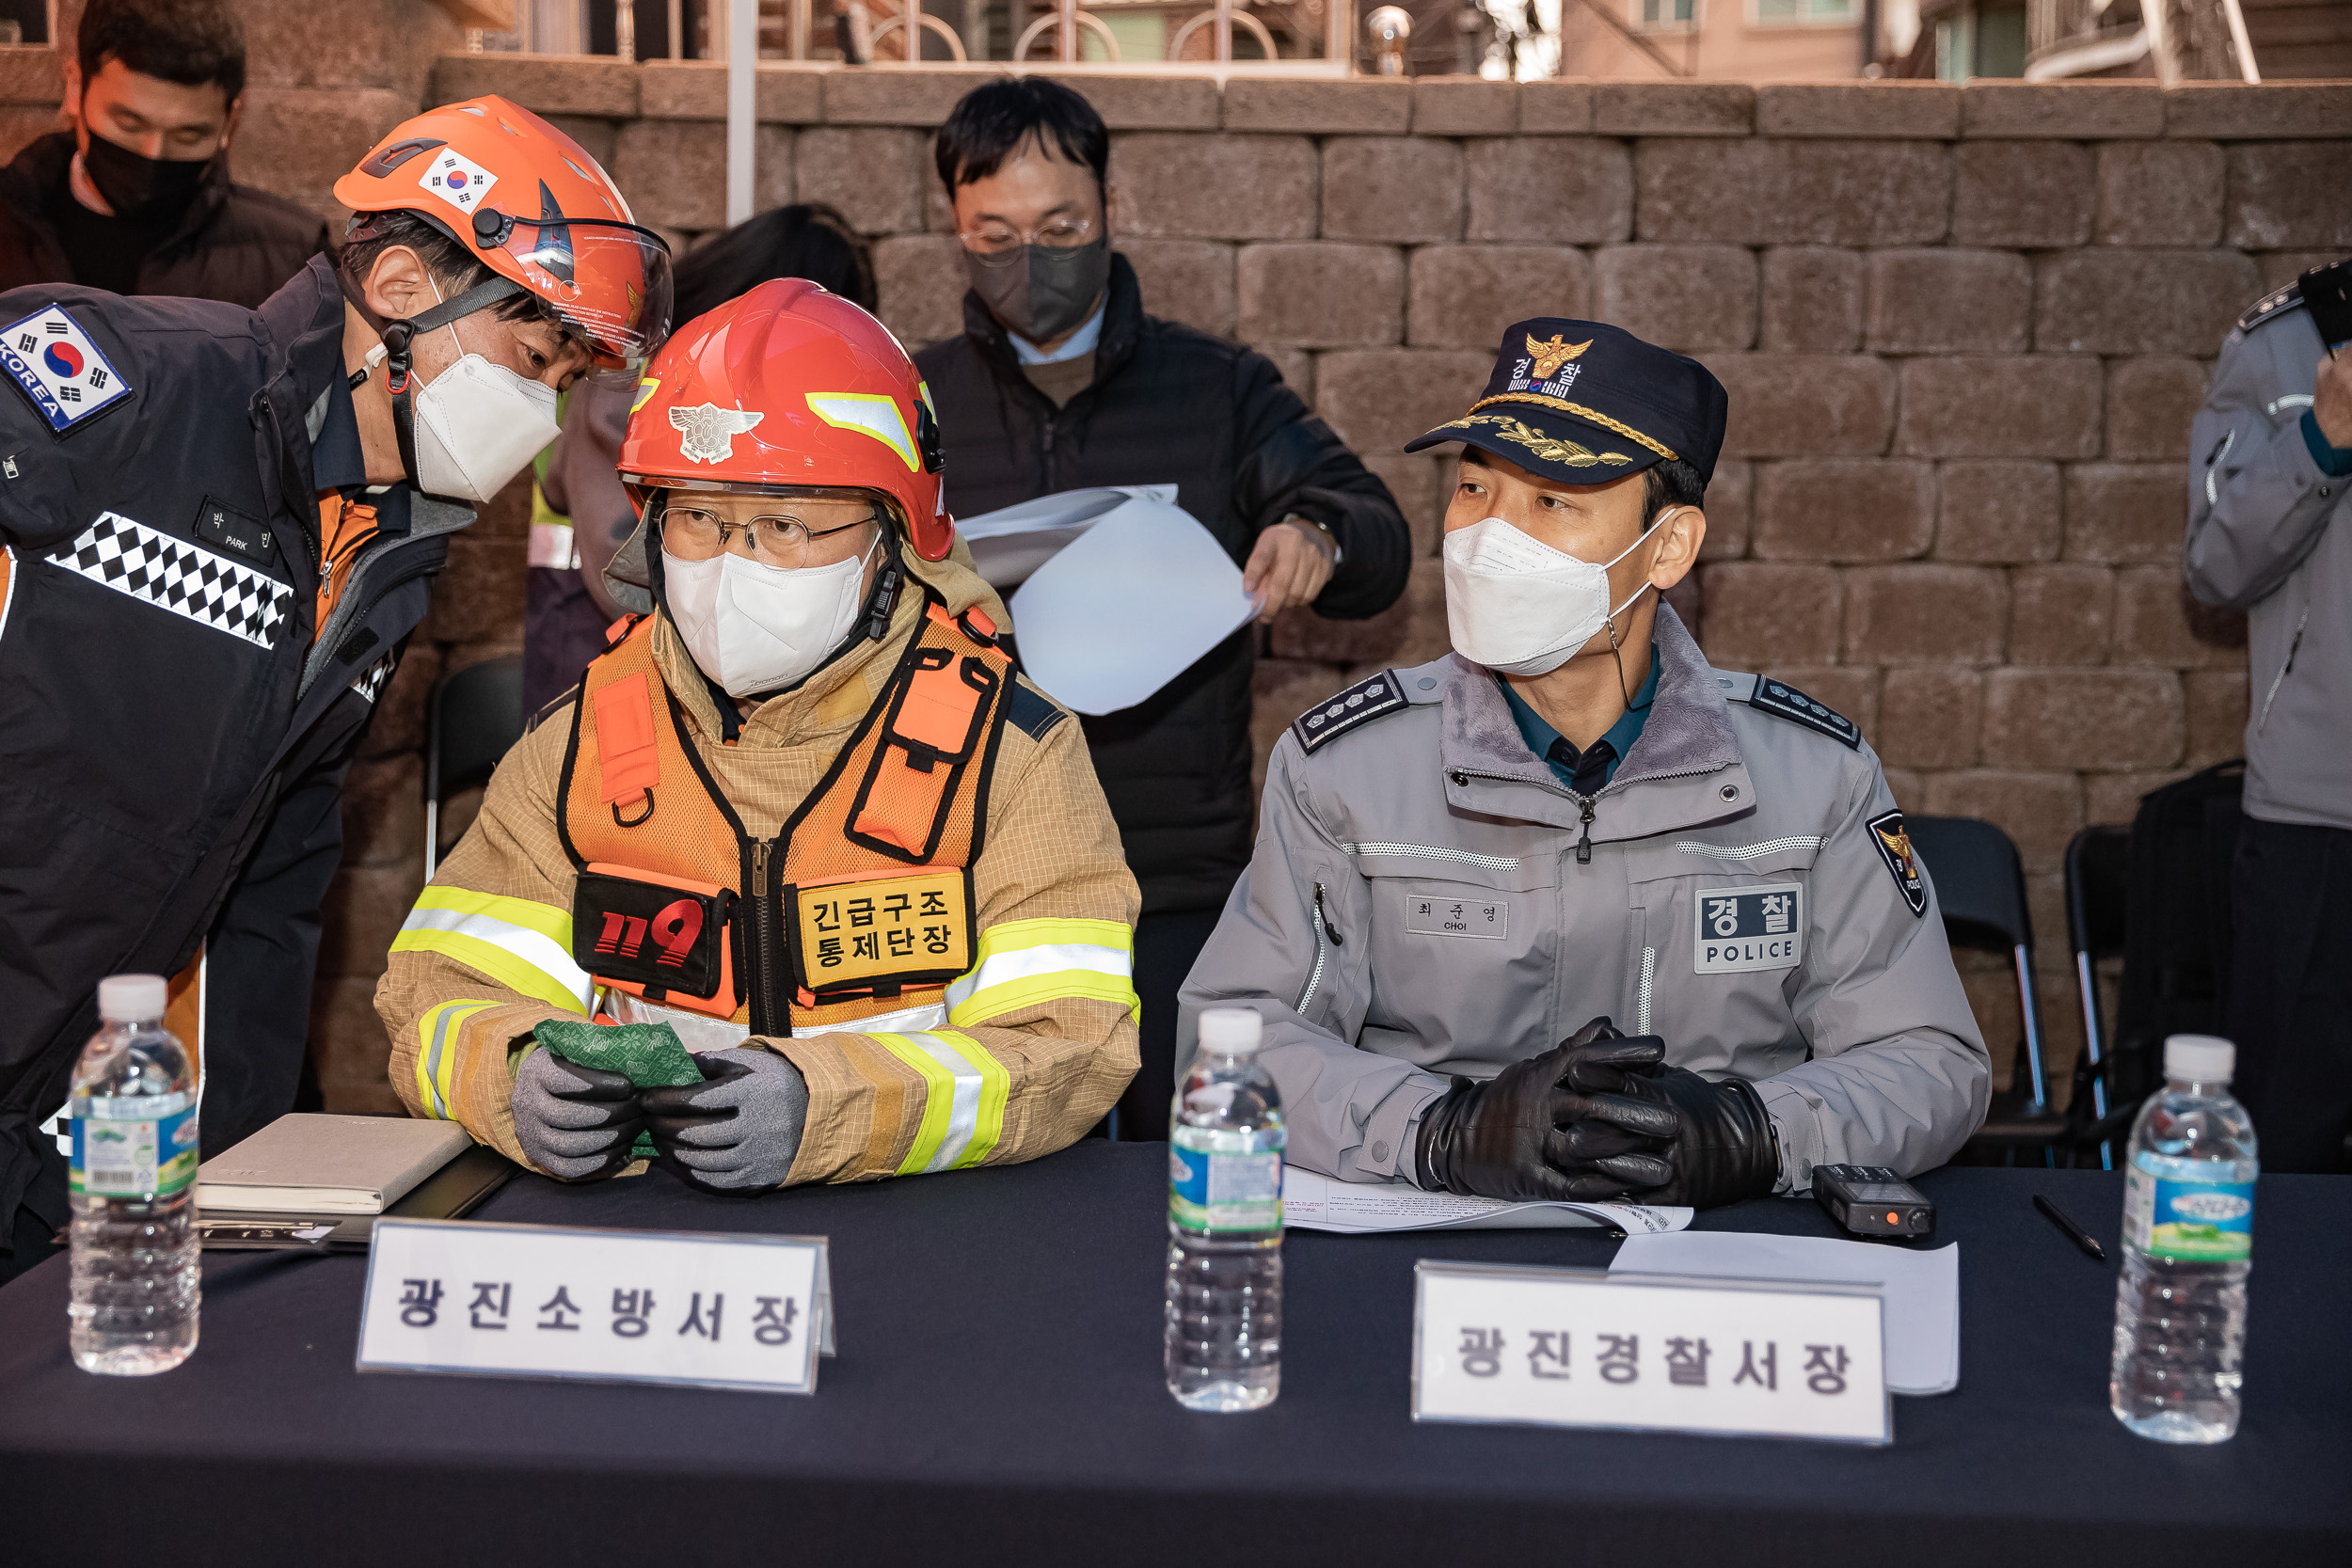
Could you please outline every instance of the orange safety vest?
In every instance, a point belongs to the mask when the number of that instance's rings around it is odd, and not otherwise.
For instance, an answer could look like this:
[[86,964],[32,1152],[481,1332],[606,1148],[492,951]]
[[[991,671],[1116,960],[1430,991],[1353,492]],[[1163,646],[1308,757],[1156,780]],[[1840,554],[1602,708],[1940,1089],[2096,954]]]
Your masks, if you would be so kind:
[[670,1006],[748,1023],[753,1035],[811,1034],[920,1005],[976,962],[977,934],[970,869],[983,844],[989,775],[1006,721],[1014,668],[979,610],[954,617],[929,589],[925,614],[888,684],[822,778],[772,840],[752,838],[693,747],[651,652],[651,618],[638,619],[585,673],[559,792],[558,832],[578,872],[573,911],[573,957],[596,981]]

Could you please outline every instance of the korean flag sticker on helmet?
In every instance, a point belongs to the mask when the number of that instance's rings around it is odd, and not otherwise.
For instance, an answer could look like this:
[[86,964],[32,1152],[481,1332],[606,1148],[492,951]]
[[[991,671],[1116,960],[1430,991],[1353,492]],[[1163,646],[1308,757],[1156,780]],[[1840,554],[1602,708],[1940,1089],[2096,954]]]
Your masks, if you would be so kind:
[[59,435],[128,395],[133,390],[88,336],[62,307],[52,305],[0,330],[0,367]]
[[1803,884],[1770,883],[1741,887],[1699,889],[1695,894],[1694,973],[1704,974],[1794,969],[1802,960],[1804,930]]
[[498,176],[474,161],[445,146],[438,150],[418,182],[423,189],[463,213],[472,214],[498,181]]

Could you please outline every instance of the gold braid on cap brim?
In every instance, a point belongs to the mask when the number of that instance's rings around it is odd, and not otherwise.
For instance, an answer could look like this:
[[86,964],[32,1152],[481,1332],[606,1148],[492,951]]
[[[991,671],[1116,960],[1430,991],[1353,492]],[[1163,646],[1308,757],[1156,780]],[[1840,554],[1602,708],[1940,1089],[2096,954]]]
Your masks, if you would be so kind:
[[1531,404],[1562,411],[1619,435],[1643,446],[1669,461],[1679,461],[1678,454],[1660,442],[1616,420],[1582,405],[1547,395],[1531,392],[1505,394],[1486,398],[1474,404],[1465,417],[1498,404]]

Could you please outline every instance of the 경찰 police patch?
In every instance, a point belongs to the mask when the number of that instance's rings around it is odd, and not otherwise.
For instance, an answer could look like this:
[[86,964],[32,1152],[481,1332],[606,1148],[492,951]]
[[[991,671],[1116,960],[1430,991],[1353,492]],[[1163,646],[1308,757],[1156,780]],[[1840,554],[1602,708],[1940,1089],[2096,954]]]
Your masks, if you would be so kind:
[[1393,671],[1385,671],[1347,688],[1295,720],[1291,727],[1305,752],[1310,753],[1342,734],[1375,717],[1408,705]]
[[1891,811],[1870,820],[1867,825],[1874,846],[1893,876],[1915,917],[1923,917],[1928,904],[1927,889],[1899,811]]
[[62,308],[54,304],[0,330],[0,367],[58,435],[130,395],[132,389],[84,330]]
[[1695,895],[1696,911],[1692,971],[1702,974],[1792,969],[1802,961],[1804,926],[1802,883],[1771,883],[1744,887],[1702,889]]

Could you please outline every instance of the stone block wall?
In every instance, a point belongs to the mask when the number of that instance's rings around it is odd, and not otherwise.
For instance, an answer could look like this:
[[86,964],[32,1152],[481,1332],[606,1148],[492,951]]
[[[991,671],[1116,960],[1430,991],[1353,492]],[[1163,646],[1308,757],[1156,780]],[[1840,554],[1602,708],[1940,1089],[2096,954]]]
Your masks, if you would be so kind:
[[[1420,561],[1401,604],[1363,624],[1291,614],[1266,634],[1256,695],[1260,758],[1293,715],[1368,670],[1433,657],[1447,646],[1437,546],[1447,465],[1397,448],[1471,400],[1508,321],[1540,312],[1601,317],[1706,360],[1730,389],[1733,411],[1698,579],[1681,595],[1718,664],[1772,671],[1853,717],[1880,752],[1905,810],[1988,816],[2018,840],[2031,880],[2047,1031],[2061,1081],[2081,1037],[2064,944],[2059,857],[2086,823],[2126,821],[2143,791],[2238,751],[2247,703],[2241,626],[2188,605],[2178,579],[2190,418],[2231,319],[2262,292],[2352,247],[2352,207],[2312,194],[2352,188],[2352,85],[1874,84],[1284,82],[1073,73],[1114,128],[1115,230],[1154,311],[1253,343],[1392,486],[1412,523]],[[525,507],[507,497],[461,546],[353,780],[346,869],[330,910],[319,1006],[319,1075],[333,1106],[389,1108],[367,990],[418,878],[417,758],[423,698],[438,673],[518,644]],[[930,130],[984,71],[764,66],[760,70],[760,200],[830,200],[873,239],[884,317],[913,346],[960,329],[961,267],[928,148]],[[497,91],[555,119],[612,167],[644,218],[687,245],[723,221],[723,71],[713,65],[446,55],[416,90],[428,103]],[[324,186],[367,145],[367,128],[337,121],[294,147],[254,136],[239,146],[239,174],[333,210]],[[2003,1073],[2018,1016],[2003,966],[1963,962]],[[40,84],[0,58],[0,128]]]

